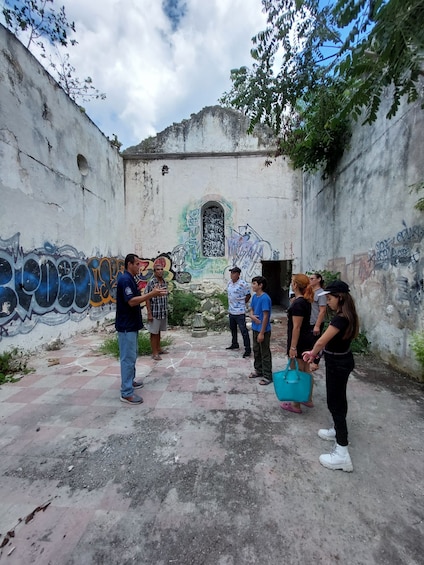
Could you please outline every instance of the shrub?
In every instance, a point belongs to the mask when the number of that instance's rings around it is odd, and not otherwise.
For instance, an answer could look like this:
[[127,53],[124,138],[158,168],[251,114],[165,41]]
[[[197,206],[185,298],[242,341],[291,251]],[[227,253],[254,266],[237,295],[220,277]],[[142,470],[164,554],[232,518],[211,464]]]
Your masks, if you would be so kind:
[[415,355],[423,370],[424,375],[424,331],[419,331],[421,332],[416,332],[412,333],[411,340],[411,347]]
[[182,326],[186,316],[197,312],[200,307],[200,300],[191,293],[178,289],[174,289],[172,293],[169,294],[168,305],[169,303],[169,309],[168,322],[170,326]]
[[228,299],[228,294],[225,292],[221,292],[223,293],[216,294],[215,296],[221,303],[223,307],[227,310],[228,310],[228,304],[229,306]]
[[0,384],[3,384],[7,382],[16,382],[18,379],[13,376],[19,373],[20,374],[26,374],[31,371],[27,367],[27,361],[23,353],[16,348],[12,349],[14,350],[0,354]]
[[369,349],[370,343],[365,334],[366,333],[360,332],[356,338],[352,341],[351,346],[351,351],[354,353],[361,354],[365,355],[369,353]]

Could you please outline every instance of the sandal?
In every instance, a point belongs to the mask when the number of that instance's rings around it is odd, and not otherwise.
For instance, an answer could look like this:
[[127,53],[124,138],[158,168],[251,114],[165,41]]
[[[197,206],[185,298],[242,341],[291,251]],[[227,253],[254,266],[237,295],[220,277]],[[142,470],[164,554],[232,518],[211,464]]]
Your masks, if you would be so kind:
[[311,401],[303,402],[301,402],[301,404],[309,408],[313,408],[314,406],[314,404],[312,400]]
[[280,407],[284,410],[298,414],[301,414],[302,412],[303,411],[299,408],[295,408],[292,404],[291,402],[282,402],[280,405]]
[[272,383],[272,380],[270,380],[266,378],[262,378],[262,380],[257,384],[264,386],[266,386]]
[[249,380],[250,379],[257,378],[262,378],[262,375],[257,374],[256,372],[253,372],[248,375]]
[[158,355],[152,355],[152,359],[156,361],[159,361],[163,359]]

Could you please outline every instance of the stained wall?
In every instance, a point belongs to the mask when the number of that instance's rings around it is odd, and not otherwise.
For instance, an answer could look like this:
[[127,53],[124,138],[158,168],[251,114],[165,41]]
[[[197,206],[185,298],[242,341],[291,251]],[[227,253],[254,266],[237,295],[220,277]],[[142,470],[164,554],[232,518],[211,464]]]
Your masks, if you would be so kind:
[[[223,286],[228,278],[228,268],[236,265],[241,268],[243,277],[248,280],[262,272],[262,261],[290,261],[299,265],[301,253],[301,222],[302,188],[300,172],[292,170],[285,158],[275,156],[274,140],[266,128],[259,128],[251,135],[247,135],[248,121],[238,112],[218,107],[208,107],[181,124],[176,124],[149,141],[124,152],[127,207],[127,212],[132,238],[139,253],[143,256],[151,256],[160,251],[169,253],[178,281],[195,283],[205,279],[214,281]],[[214,218],[205,223],[205,208],[213,204],[222,211],[223,223]],[[205,252],[205,241],[212,255]]]
[[403,104],[394,118],[386,120],[387,102],[383,104],[378,120],[371,126],[355,126],[348,150],[334,176],[325,180],[319,175],[304,175],[303,239],[303,269],[325,268],[341,273],[341,277],[349,283],[358,306],[362,329],[371,342],[371,347],[393,365],[419,377],[421,370],[410,347],[411,332],[424,329],[424,273],[424,214],[413,208],[419,197],[414,187],[424,182],[424,161],[422,154],[424,143],[424,113],[420,101],[411,105]]
[[16,38],[0,24],[0,351],[16,346],[35,347],[59,335],[63,338],[78,330],[88,327],[114,308],[113,291],[122,263],[120,257],[127,247],[124,225],[123,165],[121,156],[80,108],[71,100]]

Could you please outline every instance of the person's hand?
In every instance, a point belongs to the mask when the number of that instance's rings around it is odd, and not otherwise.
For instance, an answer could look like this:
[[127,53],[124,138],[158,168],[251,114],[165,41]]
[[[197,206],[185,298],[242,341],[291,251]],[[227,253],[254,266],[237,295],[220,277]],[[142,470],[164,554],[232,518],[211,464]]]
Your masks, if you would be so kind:
[[315,355],[312,354],[312,351],[306,351],[302,353],[303,362],[314,363],[315,359]]
[[258,316],[254,315],[251,316],[252,321],[256,324],[260,324],[261,322],[260,318]]
[[264,341],[264,333],[260,332],[257,337],[257,342],[260,343]]
[[314,363],[310,363],[310,369],[312,372],[317,370],[319,367],[319,365],[313,362]]
[[167,295],[167,289],[164,287],[155,286],[152,290],[152,297],[163,296]]
[[290,348],[289,352],[289,356],[291,360],[292,359],[296,358],[297,354],[297,350],[295,349]]
[[313,330],[313,335],[316,336],[320,334],[320,328],[316,326],[315,326]]

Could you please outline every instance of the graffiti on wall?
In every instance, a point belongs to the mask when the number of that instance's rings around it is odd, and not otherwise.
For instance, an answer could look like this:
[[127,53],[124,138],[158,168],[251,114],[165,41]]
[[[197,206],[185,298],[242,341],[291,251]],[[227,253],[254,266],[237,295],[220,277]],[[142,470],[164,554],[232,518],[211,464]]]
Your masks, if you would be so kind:
[[336,258],[328,263],[328,268],[335,272],[339,272],[349,280],[364,283],[375,282],[384,289],[394,288],[394,292],[387,294],[387,289],[384,294],[384,300],[392,302],[396,310],[400,321],[406,325],[419,316],[424,302],[424,258],[422,254],[422,244],[424,240],[424,227],[417,225],[409,227],[404,223],[402,229],[390,237],[377,241],[374,247],[367,252],[355,255],[352,263],[347,264],[345,258]]
[[[0,338],[6,336],[10,337],[19,333],[28,333],[40,322],[49,325],[62,324],[70,320],[78,322],[87,316],[94,320],[102,317],[112,310],[116,299],[116,287],[118,278],[125,268],[123,258],[107,257],[86,257],[74,247],[67,245],[57,247],[48,242],[42,247],[25,253],[19,243],[20,234],[16,233],[12,238],[5,240],[0,239]],[[153,263],[158,260],[163,264],[167,280],[174,278],[170,259],[166,254],[153,259],[142,259],[142,266],[138,280],[139,288],[144,288],[153,273]]]
[[[243,271],[245,277],[250,277],[261,272],[261,261],[268,260],[279,260],[279,251],[273,250],[271,244],[262,238],[258,232],[249,224],[239,226],[238,230],[231,228],[225,233],[225,225],[231,225],[232,208],[229,203],[220,201],[218,205],[223,207],[217,213],[217,206],[209,206],[199,201],[197,208],[188,206],[183,209],[180,221],[180,237],[184,241],[172,249],[170,255],[176,280],[181,283],[189,283],[193,276],[199,276],[216,273],[221,275],[230,266],[238,265]],[[227,256],[225,256],[225,240],[227,244]]]
[[369,252],[369,261],[375,271],[387,271],[390,269],[397,268],[398,272],[396,277],[397,289],[396,299],[401,303],[407,302],[413,309],[422,304],[424,296],[423,269],[423,261],[421,258],[421,246],[424,236],[424,227],[417,225],[409,227],[404,223],[403,229],[398,232],[394,236],[377,242],[374,249]]
[[261,272],[261,261],[266,260],[278,260],[279,256],[278,252],[273,250],[270,243],[266,241],[248,224],[243,226],[239,226],[238,230],[232,229],[231,234],[227,241],[229,257],[231,261],[231,266],[237,265],[243,271],[244,275],[247,279]]

